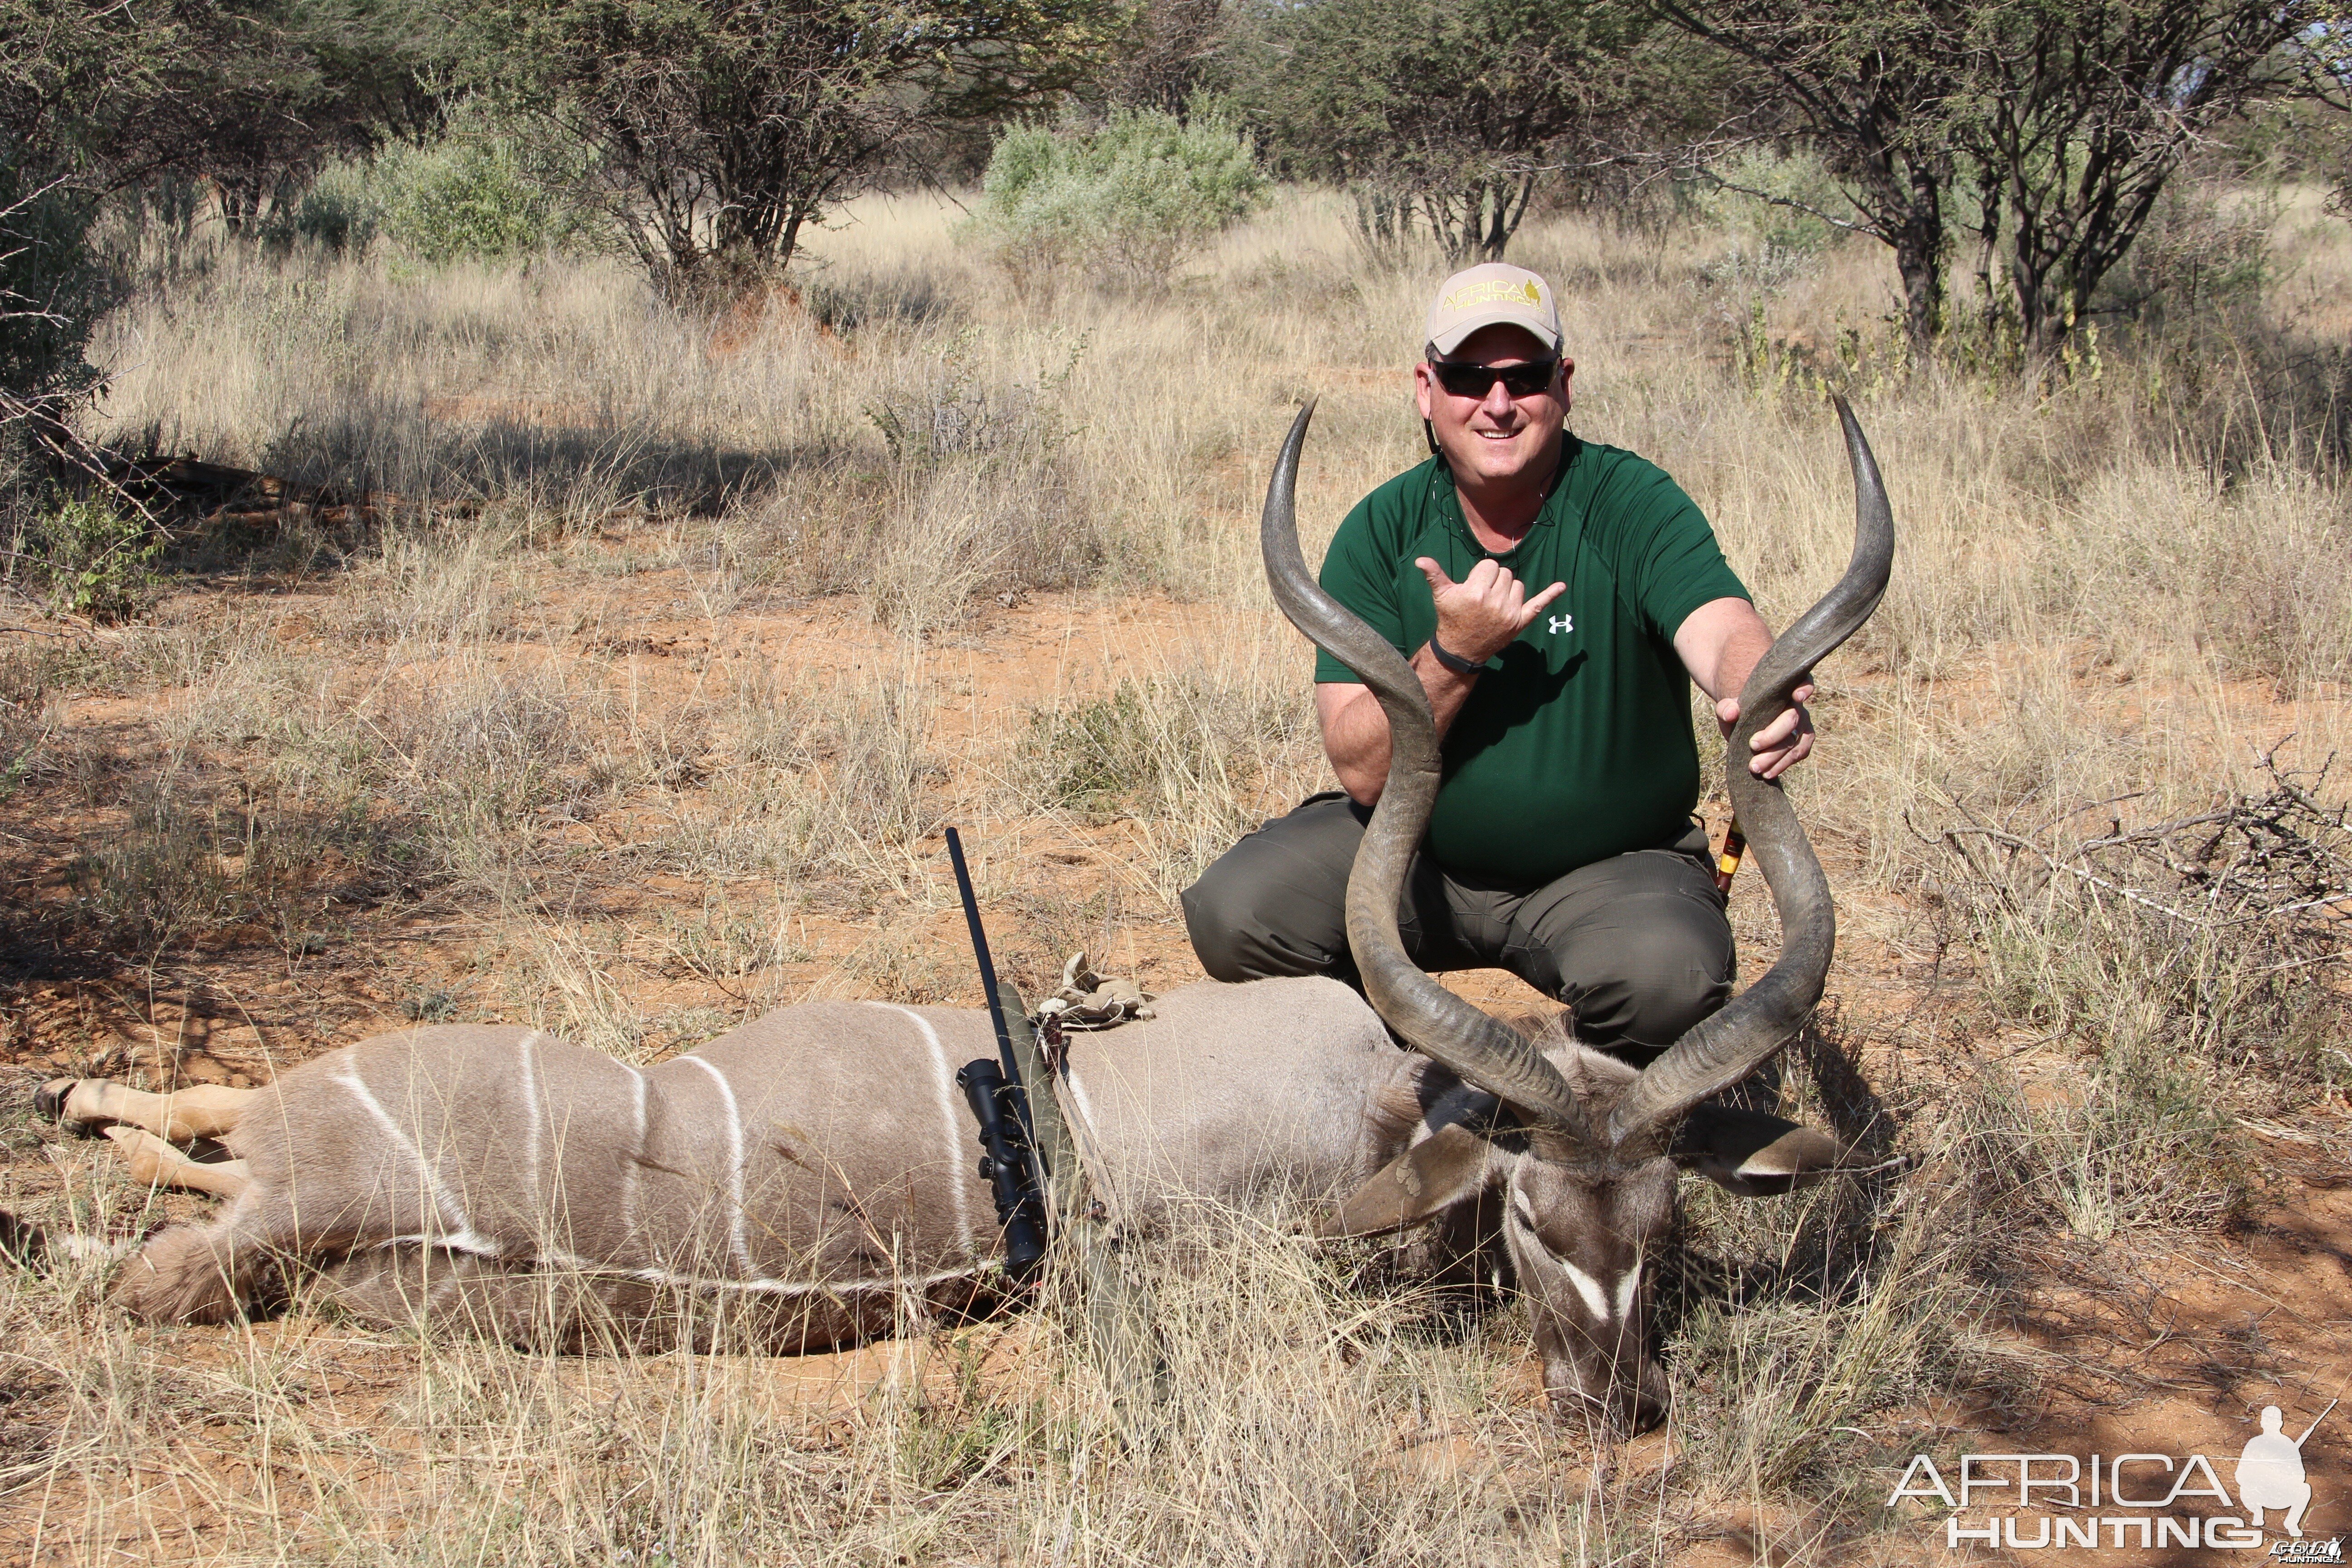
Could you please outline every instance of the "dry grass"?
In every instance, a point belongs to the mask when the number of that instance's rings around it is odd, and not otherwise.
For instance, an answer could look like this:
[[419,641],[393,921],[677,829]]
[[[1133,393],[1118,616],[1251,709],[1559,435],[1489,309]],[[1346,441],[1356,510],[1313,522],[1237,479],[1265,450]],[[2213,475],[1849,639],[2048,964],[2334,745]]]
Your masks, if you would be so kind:
[[[1559,284],[1579,368],[1577,428],[1661,461],[1705,505],[1769,617],[1785,621],[1838,572],[1850,542],[1851,493],[1811,376],[1850,384],[1892,485],[1902,555],[1878,619],[1824,674],[1822,752],[1795,787],[1842,893],[1845,1033],[1825,1026],[1788,1091],[1847,1133],[1913,1162],[1777,1205],[1691,1197],[1667,1320],[1676,1428],[1608,1462],[1539,1415],[1514,1310],[1460,1323],[1430,1301],[1351,1291],[1339,1267],[1246,1215],[1159,1282],[1177,1400],[1130,1449],[1093,1362],[1055,1315],[877,1348],[812,1405],[793,1364],[719,1357],[572,1362],[468,1344],[418,1345],[301,1316],[236,1331],[132,1330],[100,1310],[91,1272],[0,1279],[0,1542],[62,1562],[129,1550],[205,1562],[1079,1563],[1671,1562],[1736,1528],[1779,1559],[1872,1552],[1868,1470],[1953,1418],[1944,1395],[2008,1386],[1994,1305],[2055,1236],[2099,1245],[2212,1231],[2259,1205],[2265,1177],[2238,1123],[2341,1098],[2319,1039],[2344,1016],[2343,965],[2312,963],[2253,1029],[2214,1026],[2246,990],[2149,985],[2168,950],[2109,908],[1959,877],[1944,830],[1988,822],[2046,846],[2095,801],[2129,826],[2184,818],[2259,786],[2263,754],[2307,769],[2352,742],[2352,517],[2314,404],[2266,389],[2338,309],[2352,245],[2300,194],[2284,205],[2269,310],[2018,384],[1938,370],[1887,374],[1892,275],[1873,252],[1841,248],[1759,286],[1717,237],[1545,220],[1517,252]],[[426,273],[222,246],[171,261],[107,329],[106,441],[155,444],[380,496],[383,522],[366,536],[303,533],[173,588],[140,625],[93,634],[28,621],[0,665],[0,731],[24,971],[102,979],[115,1022],[21,1010],[0,1201],[99,1231],[141,1224],[142,1202],[89,1150],[32,1132],[22,1094],[37,1077],[133,1059],[114,1036],[222,991],[293,1057],[403,1017],[529,1020],[635,1060],[664,1055],[767,1006],[816,994],[973,1001],[936,830],[965,823],[999,945],[1029,984],[1081,944],[1168,984],[1187,975],[1173,897],[1236,833],[1322,784],[1299,647],[1259,585],[1254,516],[1275,444],[1298,398],[1322,398],[1300,488],[1310,552],[1356,496],[1422,455],[1402,376],[1437,259],[1370,265],[1333,202],[1292,195],[1160,296],[1022,298],[955,247],[951,209],[877,199],[819,238],[802,286],[711,323],[668,314],[628,272],[597,261]],[[2260,935],[2197,960],[2223,979],[2269,963]],[[1751,956],[1772,941],[1759,889],[1744,882],[1734,914]]]

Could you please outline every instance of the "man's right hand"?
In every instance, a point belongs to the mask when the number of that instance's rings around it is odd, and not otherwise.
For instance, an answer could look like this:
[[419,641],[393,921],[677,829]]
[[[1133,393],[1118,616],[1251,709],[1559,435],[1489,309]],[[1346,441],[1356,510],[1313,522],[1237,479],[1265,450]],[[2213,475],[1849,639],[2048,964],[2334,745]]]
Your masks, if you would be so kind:
[[[1481,560],[1460,584],[1452,581],[1434,559],[1423,557],[1415,563],[1428,579],[1439,617],[1433,642],[1461,658],[1482,664],[1509,645],[1566,587],[1556,582],[1530,600],[1515,576],[1491,560]],[[1374,805],[1383,790],[1391,751],[1387,716],[1371,692],[1360,683],[1327,683],[1317,686],[1317,707],[1327,753],[1344,789],[1361,805]],[[1476,674],[1457,674],[1423,648],[1410,660],[1423,683],[1437,733],[1443,738],[1476,684]]]
[[1492,559],[1481,559],[1460,584],[1454,582],[1433,558],[1421,557],[1414,562],[1429,582],[1437,616],[1436,641],[1450,654],[1481,664],[1501,652],[1552,602],[1565,592],[1565,583],[1556,582],[1528,600],[1524,584]]

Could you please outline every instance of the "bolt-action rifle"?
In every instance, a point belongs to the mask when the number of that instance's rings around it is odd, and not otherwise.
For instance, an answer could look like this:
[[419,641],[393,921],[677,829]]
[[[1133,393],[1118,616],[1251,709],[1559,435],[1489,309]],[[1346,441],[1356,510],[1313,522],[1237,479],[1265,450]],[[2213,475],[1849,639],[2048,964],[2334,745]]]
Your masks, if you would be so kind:
[[990,1186],[1005,1247],[1007,1272],[1015,1284],[1025,1285],[1034,1278],[1045,1254],[1047,1238],[1046,1182],[1049,1174],[1037,1147],[1027,1095],[1013,1047],[1009,1026],[958,830],[950,826],[946,837],[998,1047],[999,1060],[976,1059],[962,1067],[956,1078],[978,1123],[983,1156],[978,1169]]

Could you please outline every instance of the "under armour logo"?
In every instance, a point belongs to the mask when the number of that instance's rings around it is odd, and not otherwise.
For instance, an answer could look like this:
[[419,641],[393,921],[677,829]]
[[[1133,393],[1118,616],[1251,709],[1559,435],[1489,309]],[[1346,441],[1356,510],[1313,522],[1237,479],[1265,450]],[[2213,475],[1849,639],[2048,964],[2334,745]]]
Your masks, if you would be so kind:
[[1555,635],[1574,631],[1573,615],[1561,615],[1549,617],[1548,623],[1549,631]]

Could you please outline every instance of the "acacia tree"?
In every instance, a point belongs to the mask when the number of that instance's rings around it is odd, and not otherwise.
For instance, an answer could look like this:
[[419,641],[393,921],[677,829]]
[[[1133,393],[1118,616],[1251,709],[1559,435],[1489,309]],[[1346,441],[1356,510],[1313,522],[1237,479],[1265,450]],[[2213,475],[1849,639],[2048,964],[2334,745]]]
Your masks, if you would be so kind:
[[2220,125],[2257,102],[2326,84],[2321,58],[2302,45],[2324,18],[2317,6],[2265,0],[2035,0],[1982,7],[1969,43],[1968,110],[1954,117],[1954,139],[1985,192],[1977,234],[1989,251],[2003,252],[2008,298],[2030,346],[2045,347],[2092,311],[2094,294],[2139,236],[2168,182],[2190,151]]
[[415,74],[414,27],[400,0],[258,0],[232,11],[215,0],[175,0],[140,8],[100,0],[0,0],[0,426],[36,431],[53,455],[81,465],[67,416],[97,378],[82,353],[96,317],[116,295],[115,269],[90,242],[90,226],[102,199],[169,173],[210,180],[231,222],[253,214],[265,197],[335,152],[362,147],[427,104]]
[[0,0],[0,133],[87,192],[106,193],[136,186],[164,172],[209,182],[233,227],[257,214],[274,194],[298,184],[332,154],[368,151],[388,135],[415,134],[436,115],[438,107],[421,81],[425,26],[408,0],[257,0],[232,8],[216,0],[182,0],[152,8],[76,0]]
[[[1946,5],[1934,1],[1883,5],[1856,0],[1657,0],[1658,13],[1678,27],[1744,63],[1761,79],[1752,107],[1709,141],[1795,133],[1813,145],[1843,185],[1851,211],[1808,210],[1841,227],[1869,234],[1891,247],[1904,289],[1906,333],[1923,349],[1941,328],[1945,305],[1945,269],[1956,170],[1948,117],[1962,96],[1963,41]],[[1749,192],[1769,201],[1801,206],[1784,195]]]
[[682,296],[721,294],[788,261],[805,226],[887,173],[898,150],[937,128],[997,118],[1085,79],[1114,17],[1108,0],[498,0],[468,13],[467,48],[474,78],[515,109],[599,150],[603,195],[629,242],[665,289]]
[[1224,0],[1141,0],[1131,10],[1105,82],[1108,99],[1115,104],[1183,116],[1226,43]]
[[1423,226],[1457,258],[1499,258],[1527,211],[1541,178],[1566,164],[1597,159],[1690,101],[1687,82],[1666,80],[1654,22],[1618,0],[1312,0],[1311,5],[1268,6],[1257,17],[1264,41],[1241,99],[1276,158],[1295,174],[1332,180],[1354,195],[1363,234],[1376,242],[1396,241]]
[[153,165],[209,181],[229,226],[242,229],[302,187],[333,157],[371,153],[391,139],[422,139],[440,125],[444,104],[427,82],[432,20],[413,0],[249,0],[235,9],[206,0],[184,6],[193,35],[189,50],[173,63],[173,90],[142,118],[145,148]]
[[2341,32],[2328,25],[2336,11],[2313,0],[1654,0],[1661,16],[1755,68],[1775,89],[1740,133],[1796,138],[1813,145],[1841,179],[1856,215],[1821,214],[1890,246],[1905,287],[1906,333],[1924,351],[1947,324],[1947,287],[1953,232],[1973,230],[1985,247],[2006,250],[2005,288],[2029,345],[2045,347],[2090,310],[2092,294],[2126,252],[2187,151],[2225,121],[2280,92],[2322,90],[2336,79],[2322,64]]
[[165,93],[169,49],[181,30],[170,16],[142,29],[122,9],[87,6],[75,0],[0,0],[0,428],[8,438],[0,454],[0,483],[11,479],[27,429],[52,446],[68,437],[63,416],[96,378],[82,356],[92,325],[111,294],[110,272],[94,254],[88,237],[100,197],[114,176],[117,130]]

